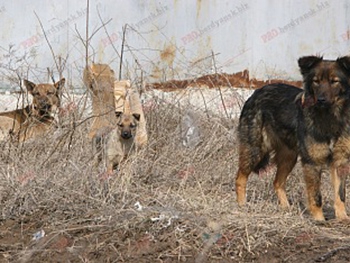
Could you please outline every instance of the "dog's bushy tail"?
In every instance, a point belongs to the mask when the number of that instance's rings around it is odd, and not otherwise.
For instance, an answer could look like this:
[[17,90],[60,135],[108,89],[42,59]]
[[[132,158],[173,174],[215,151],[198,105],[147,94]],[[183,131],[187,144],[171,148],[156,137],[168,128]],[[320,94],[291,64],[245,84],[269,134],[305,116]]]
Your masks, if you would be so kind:
[[259,173],[259,171],[266,168],[270,161],[270,152],[267,147],[263,146],[264,142],[263,133],[266,132],[263,117],[263,113],[259,106],[256,102],[261,98],[257,97],[260,94],[256,91],[251,98],[246,102],[241,113],[240,120],[238,128],[238,135],[240,146],[240,169],[248,173],[252,172]]
[[253,172],[259,174],[259,171],[264,170],[265,170],[265,169],[268,165],[270,161],[270,155],[271,154],[267,153],[261,158],[260,162],[258,162],[258,164],[253,168]]

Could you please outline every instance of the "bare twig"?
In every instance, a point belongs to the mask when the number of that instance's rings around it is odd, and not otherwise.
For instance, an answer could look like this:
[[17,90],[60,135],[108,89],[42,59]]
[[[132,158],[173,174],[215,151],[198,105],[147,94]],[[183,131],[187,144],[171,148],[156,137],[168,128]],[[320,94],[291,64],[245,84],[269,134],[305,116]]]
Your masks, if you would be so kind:
[[214,68],[215,75],[217,72],[217,68],[215,59],[215,55],[212,49],[211,51],[212,55],[212,59]]
[[60,72],[60,70],[58,64],[56,60],[56,57],[54,51],[48,38],[46,34],[46,32],[40,19],[36,12],[34,10],[34,13],[37,18],[41,28],[46,41],[48,45],[50,50],[56,66],[57,71]]
[[[218,85],[218,89],[219,91],[220,97],[223,107],[226,117],[229,118],[229,116],[226,106],[222,93],[221,87],[219,86]],[[212,49],[212,58],[214,70],[215,74],[217,74],[217,68],[215,59],[215,55]]]
[[[85,48],[86,49],[90,42],[90,41],[93,37],[99,30],[105,26],[110,22],[113,20],[111,19],[108,20],[108,21],[104,23],[93,32],[89,38],[88,36],[85,40],[82,36],[78,30],[76,26],[75,29],[76,34],[77,32],[78,38],[82,43]],[[88,54],[89,58],[91,55]]]
[[86,20],[86,29],[85,42],[86,40],[85,49],[85,66],[88,67],[89,61],[88,62],[89,54],[89,49],[88,51],[89,43],[89,11],[90,9],[89,0],[87,0],[87,4],[85,5],[87,5]]
[[54,80],[53,72],[51,71],[49,67],[47,67],[48,75],[49,78],[51,78],[52,82],[55,83],[55,78]]
[[117,79],[121,80],[122,74],[123,57],[125,43],[125,39],[127,27],[129,25],[125,24],[127,25],[124,25],[123,30],[122,42],[120,56],[119,74],[119,78]]
[[[109,33],[105,25],[104,27],[103,27],[106,34],[107,35],[111,45],[113,49],[119,57],[120,58],[121,56],[118,51],[114,44],[113,43]],[[101,16],[99,10],[98,11],[98,15],[101,23],[104,24]]]

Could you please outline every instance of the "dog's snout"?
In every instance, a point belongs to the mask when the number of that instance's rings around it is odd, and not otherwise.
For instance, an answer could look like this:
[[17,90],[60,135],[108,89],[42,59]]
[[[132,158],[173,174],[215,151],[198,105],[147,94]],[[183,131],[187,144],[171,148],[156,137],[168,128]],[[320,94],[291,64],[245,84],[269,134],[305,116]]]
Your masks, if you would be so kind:
[[131,132],[127,131],[122,131],[121,136],[122,138],[127,139],[131,138],[132,136]]
[[319,103],[323,103],[321,104],[326,103],[327,100],[326,99],[324,96],[320,96],[317,98],[317,102]]
[[49,102],[47,98],[43,97],[39,98],[37,98],[36,101],[37,104],[41,106],[45,106],[49,104]]

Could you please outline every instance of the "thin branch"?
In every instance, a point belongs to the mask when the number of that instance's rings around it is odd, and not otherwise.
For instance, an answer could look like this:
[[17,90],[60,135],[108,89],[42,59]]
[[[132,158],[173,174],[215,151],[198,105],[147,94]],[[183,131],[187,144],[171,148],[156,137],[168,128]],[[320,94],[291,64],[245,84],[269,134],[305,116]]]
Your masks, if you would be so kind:
[[88,67],[89,61],[88,62],[89,54],[88,48],[89,46],[89,8],[90,10],[89,0],[87,0],[87,5],[86,22],[86,36],[85,36],[86,38],[85,53],[86,51],[85,58],[86,69]]
[[87,39],[84,39],[78,30],[76,26],[75,27],[75,32],[77,33],[78,37],[78,38],[82,43],[85,48],[86,49],[94,35],[102,28],[112,21],[112,19],[109,19],[108,21],[104,23],[93,32],[91,36],[86,38]]
[[49,67],[47,67],[48,75],[51,79],[54,84],[55,82],[55,78],[54,80],[53,71],[52,73]]
[[[108,32],[108,31],[104,25],[104,30],[106,34],[107,35],[110,42],[114,51],[116,52],[120,59],[121,56],[115,46],[112,42],[110,35]],[[98,15],[101,23],[103,24],[103,21],[100,13],[98,9],[97,12],[98,10]]]
[[60,73],[60,70],[55,57],[55,54],[51,45],[47,37],[46,32],[40,19],[36,12],[34,10],[34,13],[37,18],[43,33],[46,41],[48,45],[52,55],[58,72]]
[[120,58],[119,73],[119,80],[121,80],[122,73],[123,57],[124,50],[125,40],[126,33],[127,27],[128,25],[126,24],[123,28],[123,35],[122,40],[121,51]]
[[214,68],[215,75],[217,72],[217,68],[215,59],[215,55],[212,49],[211,51],[212,55],[212,59]]
[[[220,86],[218,86],[219,93],[223,108],[227,118],[229,118],[230,117],[227,110],[225,102],[223,96],[222,91]],[[211,54],[212,52],[212,58],[214,70],[215,74],[217,74],[217,68],[215,59],[215,55],[212,49]],[[213,84],[214,86],[214,83]]]
[[112,18],[110,19],[106,22],[104,23],[95,30],[89,38],[90,41],[94,35],[102,28],[104,27],[112,21],[113,19]]

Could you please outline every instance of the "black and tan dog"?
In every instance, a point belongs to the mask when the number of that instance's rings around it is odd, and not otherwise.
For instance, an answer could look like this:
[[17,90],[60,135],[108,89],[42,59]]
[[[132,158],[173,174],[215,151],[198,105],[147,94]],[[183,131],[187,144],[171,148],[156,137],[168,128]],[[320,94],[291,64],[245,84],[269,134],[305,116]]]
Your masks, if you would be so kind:
[[268,85],[254,92],[244,105],[240,118],[239,129],[239,167],[236,179],[236,188],[238,205],[244,205],[246,201],[246,185],[249,174],[253,171],[257,172],[269,163],[270,157],[277,166],[277,170],[274,182],[274,187],[282,207],[289,206],[285,190],[286,180],[288,175],[296,164],[297,156],[301,157],[308,198],[309,211],[316,220],[324,220],[322,209],[322,198],[320,190],[322,173],[325,168],[329,168],[332,182],[334,187],[334,204],[335,214],[338,219],[343,219],[347,218],[345,206],[345,185],[346,177],[350,170],[350,57],[341,57],[336,60],[325,60],[321,57],[313,56],[301,57],[298,62],[303,79],[304,90],[289,85],[279,84]]
[[0,137],[4,137],[7,135],[12,135],[12,139],[16,141],[22,142],[35,137],[41,135],[51,128],[54,123],[53,113],[60,107],[60,102],[59,91],[66,81],[64,78],[54,84],[35,84],[25,79],[23,82],[29,94],[33,96],[32,103],[24,108],[14,110],[0,113]]

